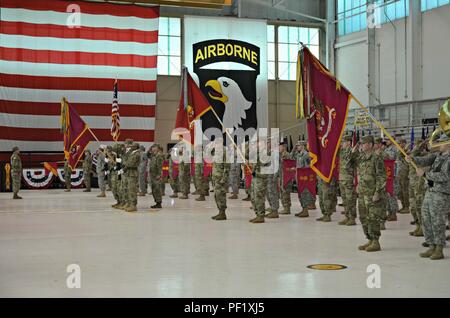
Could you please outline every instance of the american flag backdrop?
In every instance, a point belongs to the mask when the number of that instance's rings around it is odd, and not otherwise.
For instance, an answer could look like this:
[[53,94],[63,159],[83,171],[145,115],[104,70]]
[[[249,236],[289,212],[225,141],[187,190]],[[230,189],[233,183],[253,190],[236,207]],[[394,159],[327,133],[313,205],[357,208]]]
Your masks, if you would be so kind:
[[[156,92],[158,31],[159,7],[76,1],[52,0],[0,0],[0,151],[10,151],[16,144],[23,151],[63,151],[63,136],[60,132],[60,101],[63,95],[82,117],[102,143],[111,143],[111,92],[116,78],[120,84],[120,101],[121,131],[119,140],[131,138],[147,146],[154,141]],[[76,6],[81,10],[76,19],[71,11]],[[80,26],[67,25],[68,21],[76,21],[79,17]]]

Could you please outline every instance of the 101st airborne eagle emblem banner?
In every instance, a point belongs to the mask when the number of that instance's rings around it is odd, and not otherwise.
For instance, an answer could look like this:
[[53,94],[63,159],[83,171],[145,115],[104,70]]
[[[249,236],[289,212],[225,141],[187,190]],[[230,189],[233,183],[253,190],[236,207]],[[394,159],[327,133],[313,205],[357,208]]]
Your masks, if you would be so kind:
[[300,84],[298,88],[299,103],[304,113],[307,120],[308,142],[308,149],[312,158],[310,166],[317,175],[326,182],[330,182],[342,135],[345,129],[349,106],[352,95],[306,47],[302,47],[299,60],[301,64],[299,70]]

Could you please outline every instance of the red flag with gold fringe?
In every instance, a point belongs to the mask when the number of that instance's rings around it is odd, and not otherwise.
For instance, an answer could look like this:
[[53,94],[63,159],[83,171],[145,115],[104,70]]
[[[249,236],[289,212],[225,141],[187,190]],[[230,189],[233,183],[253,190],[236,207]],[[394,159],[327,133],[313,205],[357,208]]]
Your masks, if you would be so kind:
[[351,98],[351,94],[307,48],[303,47],[301,51],[301,61],[302,83],[299,94],[303,99],[301,104],[304,109],[305,116],[307,119],[308,143],[308,148],[311,158],[311,168],[321,178],[326,182],[330,182],[341,139],[345,128],[349,105]]
[[310,168],[297,168],[297,181],[298,193],[300,194],[306,189],[311,193],[314,198],[316,195],[316,186],[317,182],[316,175],[312,169]]
[[385,185],[386,192],[388,192],[392,197],[394,194],[394,174],[395,160],[384,160],[384,163],[386,171],[386,177],[387,175],[386,182],[386,187]]
[[288,159],[284,159],[282,160],[283,168],[283,187],[286,188],[287,184],[291,181],[295,179],[296,175],[296,160]]

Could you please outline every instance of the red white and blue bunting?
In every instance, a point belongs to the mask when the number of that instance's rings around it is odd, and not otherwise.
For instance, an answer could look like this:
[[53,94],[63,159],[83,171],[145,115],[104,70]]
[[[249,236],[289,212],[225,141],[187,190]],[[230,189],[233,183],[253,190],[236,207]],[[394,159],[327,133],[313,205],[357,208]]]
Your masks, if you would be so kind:
[[[23,178],[27,187],[31,189],[44,189],[52,187],[53,183],[58,182],[58,180],[64,184],[64,169],[58,169],[58,176],[56,177],[51,173],[42,168],[35,168],[33,169],[23,169]],[[71,183],[73,188],[78,188],[83,186],[83,169],[76,169],[72,171],[71,179]]]

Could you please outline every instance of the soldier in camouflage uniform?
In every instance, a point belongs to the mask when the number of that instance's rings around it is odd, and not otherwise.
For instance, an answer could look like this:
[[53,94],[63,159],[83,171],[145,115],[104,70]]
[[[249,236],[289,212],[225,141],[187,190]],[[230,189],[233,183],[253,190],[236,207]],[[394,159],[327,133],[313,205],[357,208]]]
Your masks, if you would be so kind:
[[[381,217],[380,230],[386,230],[386,226],[385,225],[387,218],[386,207],[387,209],[388,199],[387,192],[384,192],[381,199],[381,206],[383,206],[383,212],[381,212]],[[379,137],[375,139],[374,150],[375,154],[377,154],[383,161],[384,162],[385,155],[384,151],[383,138]]]
[[[297,161],[297,168],[304,168],[310,166],[310,157],[308,151],[305,149],[306,143],[305,141],[298,141],[296,145],[291,154],[291,158]],[[302,208],[301,212],[295,214],[295,216],[300,217],[309,217],[309,209],[315,209],[315,199],[306,188],[302,193],[298,195]],[[319,195],[321,193],[319,187]]]
[[146,176],[148,161],[148,156],[144,146],[142,144],[140,147],[140,161],[138,169],[139,177],[139,189],[138,196],[145,196],[147,192],[147,183]]
[[[425,180],[423,177],[419,177],[414,167],[410,165],[409,172],[409,198],[411,214],[412,214],[416,228],[414,231],[409,232],[410,235],[418,237],[422,237],[423,236],[421,211],[424,197],[425,195]],[[426,155],[426,142],[420,139],[416,139],[414,148],[411,152],[411,156],[416,157],[421,157]]]
[[[426,242],[431,247],[425,252],[420,254],[421,257],[428,258],[435,260],[444,259],[443,250],[446,238],[445,233],[447,219],[450,212],[450,144],[439,146],[439,152],[435,152],[423,157],[412,157],[417,165],[423,167],[431,167],[429,171],[425,172],[423,168],[418,169],[417,173],[419,177],[425,176],[426,180],[426,191],[422,208],[422,226]],[[437,142],[445,142],[449,141],[449,137],[443,133]],[[411,163],[411,158],[407,157],[406,160]]]
[[179,174],[179,182],[180,192],[183,194],[178,198],[183,199],[188,199],[188,197],[190,190],[190,179],[191,167],[190,156],[186,158],[185,158],[184,154],[183,156],[184,151],[181,147],[179,154],[180,154],[180,159],[178,164]]
[[[387,197],[387,210],[388,214],[387,221],[397,221],[397,217],[396,213],[399,212],[399,207],[396,195],[395,194],[398,191],[395,191],[398,187],[398,183],[394,181],[394,196],[389,194],[390,193],[386,193]],[[383,159],[388,160],[396,160],[396,162],[399,155],[397,149],[392,142],[388,139],[385,140],[386,146],[384,150],[384,154]],[[398,180],[397,175],[398,165],[396,163],[393,171],[395,180]]]
[[[246,197],[241,200],[244,201],[251,201],[251,186],[245,189]],[[245,147],[245,153],[244,155],[246,159],[247,161],[249,157],[249,144],[250,143],[246,142]],[[250,164],[246,165],[247,164],[241,164],[242,171],[244,171],[244,177],[245,179],[245,175],[246,167],[250,167],[251,166]]]
[[[402,208],[398,213],[405,214],[410,214],[409,207],[409,166],[406,162],[402,154],[398,153],[397,161],[398,165],[398,190],[397,194],[402,204]],[[407,144],[406,140],[402,138],[399,143],[402,148],[406,150],[406,144]]]
[[133,212],[137,211],[137,196],[139,180],[138,179],[138,170],[140,159],[140,152],[138,143],[133,143],[131,146],[129,151],[123,162],[123,167],[126,185],[126,192],[127,202],[125,210],[127,212]]
[[230,177],[229,184],[231,188],[231,196],[227,197],[230,199],[238,199],[239,190],[240,178],[241,171],[240,168],[241,164],[237,162],[237,156],[236,158],[237,153],[235,153],[234,162],[230,164],[230,174],[229,172]]
[[131,147],[133,144],[133,140],[131,139],[126,139],[124,145],[125,148],[120,160],[122,168],[119,172],[119,173],[121,177],[121,187],[120,185],[121,193],[120,191],[121,203],[120,207],[122,210],[126,210],[129,206],[128,201],[129,203],[129,193],[128,189],[129,183],[127,179],[129,175],[125,173],[125,163],[130,155],[132,151]]
[[86,189],[82,191],[84,192],[91,192],[91,183],[92,163],[92,158],[91,153],[87,148],[84,153],[84,158],[82,166],[83,170],[83,174],[84,182]]
[[283,211],[279,213],[282,214],[289,214],[292,212],[290,211],[291,205],[291,195],[292,191],[293,181],[290,181],[284,188],[283,177],[283,160],[286,159],[291,159],[291,155],[289,153],[286,148],[286,144],[285,142],[281,142],[279,148],[280,153],[280,157],[279,178],[279,184],[281,200],[283,208]]
[[[165,195],[165,186],[167,181],[167,177],[161,176],[161,181],[160,185],[161,191],[161,196],[164,197]],[[163,148],[160,144],[159,146],[159,152],[161,156],[162,154],[163,159],[165,158],[165,154],[164,153]]]
[[[194,200],[198,201],[205,201],[206,192],[207,190],[206,186],[206,182],[203,176],[203,162],[195,162],[194,182],[196,186],[196,191],[199,196],[199,197]],[[196,152],[201,153],[202,149],[202,145],[198,145],[196,151]],[[202,157],[200,157],[199,160],[202,160]]]
[[68,159],[65,159],[64,164],[64,175],[65,185],[66,187],[65,192],[70,192],[71,190],[71,178],[72,170],[70,166],[69,167],[69,163]]
[[155,143],[151,146],[150,151],[151,149],[152,155],[148,163],[148,174],[150,177],[151,188],[153,197],[156,204],[150,207],[153,208],[162,208],[161,204],[162,202],[161,181],[162,183],[162,170],[164,158],[163,154],[160,151],[160,145]]
[[100,194],[96,196],[99,197],[106,197],[106,192],[105,194],[106,188],[105,176],[106,177],[105,171],[105,167],[107,163],[105,161],[106,156],[105,155],[105,145],[101,145],[99,149],[97,151],[97,163],[96,170],[98,182],[99,190],[100,188]]
[[[107,150],[107,157],[108,162],[107,162],[109,173],[109,177],[111,180],[111,189],[114,197],[117,202],[111,206],[114,208],[118,208],[121,204],[120,195],[120,183],[118,171],[120,170],[116,161],[121,156],[122,152],[122,145],[115,143],[110,150]],[[98,160],[97,164],[98,166],[99,162]]]
[[169,183],[173,192],[173,194],[168,197],[173,198],[178,198],[179,186],[178,179],[178,175],[175,179],[173,173],[173,167],[172,152],[177,150],[175,149],[177,148],[172,148],[169,153],[168,155],[169,167]]
[[[264,217],[271,218],[279,218],[278,210],[279,208],[279,185],[280,167],[278,166],[278,169],[274,169],[276,168],[274,160],[276,159],[278,165],[280,164],[280,159],[275,157],[270,151],[271,145],[269,140],[267,146],[268,150],[271,155],[271,170],[269,174],[267,174],[267,188],[266,197],[270,207],[270,212]],[[278,151],[277,149],[273,151]]]
[[358,207],[360,219],[364,232],[369,242],[358,247],[359,250],[364,250],[368,252],[380,251],[379,237],[381,236],[380,226],[384,210],[383,201],[382,199],[386,184],[386,171],[382,158],[373,151],[374,139],[372,135],[362,137],[362,150],[357,159],[358,165],[357,169],[358,175],[358,184],[357,188],[358,198]]
[[329,183],[326,182],[319,177],[317,177],[318,184],[318,188],[319,204],[322,215],[323,216],[316,219],[318,221],[327,222],[331,222],[331,215],[333,212],[333,208],[332,187],[331,182]]
[[343,140],[341,148],[339,154],[339,160],[340,164],[339,171],[339,183],[341,195],[343,202],[345,210],[345,219],[337,223],[340,225],[346,225],[351,226],[356,224],[355,220],[357,215],[356,212],[356,192],[354,183],[356,170],[355,161],[355,157],[352,152],[351,144],[352,140],[352,136],[345,136]]
[[[225,213],[227,207],[226,202],[226,198],[227,188],[229,184],[229,178],[230,164],[226,162],[226,147],[223,147],[223,151],[222,153],[214,151],[214,160],[213,164],[212,177],[214,185],[214,194],[215,200],[219,213],[211,218],[214,220],[226,220],[226,211]],[[217,138],[214,143],[218,149],[223,143],[223,141],[221,138]]]
[[260,160],[259,153],[262,151],[261,148],[265,149],[264,141],[260,141],[259,145],[261,150],[258,151],[256,163],[251,164],[253,179],[252,177],[251,195],[252,205],[256,215],[257,216],[249,221],[252,223],[265,223],[265,205],[266,195],[267,189],[268,177],[267,171],[264,171],[264,168],[270,166],[270,162],[264,163]]
[[21,185],[22,169],[22,163],[20,157],[20,151],[18,147],[14,147],[12,150],[12,155],[10,159],[11,169],[12,186],[13,194],[13,199],[21,199],[23,198],[18,195]]

